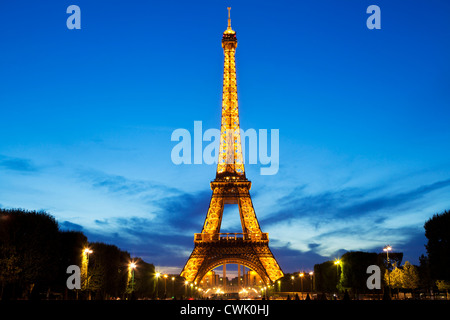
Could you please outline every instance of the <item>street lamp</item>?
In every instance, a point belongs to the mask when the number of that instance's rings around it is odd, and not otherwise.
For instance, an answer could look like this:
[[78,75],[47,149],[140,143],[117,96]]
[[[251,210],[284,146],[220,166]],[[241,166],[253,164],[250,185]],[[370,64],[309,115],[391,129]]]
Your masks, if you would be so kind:
[[339,280],[339,267],[341,263],[341,260],[339,259],[335,259],[334,263],[336,266],[336,272],[337,270],[336,277],[337,277],[336,281],[337,285],[336,283],[336,288],[338,288]]
[[171,278],[172,282],[172,297],[175,297],[174,284],[175,277],[173,277]]
[[310,271],[312,272],[309,272],[309,274],[311,278],[311,292],[313,292],[314,288],[313,284],[314,282],[313,283],[314,277],[313,278],[314,272]]
[[166,286],[166,282],[168,275],[166,274],[164,274],[164,289],[165,287],[164,292],[164,298],[166,298],[167,293]]
[[383,250],[384,251],[385,251],[387,255],[387,260],[389,264],[389,259],[388,252],[391,251],[392,251],[392,247],[389,245],[388,245],[384,247]]
[[159,276],[160,278],[161,273],[157,272],[155,275],[156,279],[156,290],[157,300],[159,297],[158,282]]
[[89,263],[89,255],[93,253],[93,252],[90,248],[86,247],[83,251],[84,254],[86,258],[86,290],[88,290],[89,298],[90,301],[89,283],[88,269]]
[[134,271],[136,268],[136,263],[134,262],[130,262],[129,267],[130,272],[131,270],[132,278],[132,291],[134,291]]
[[392,251],[392,247],[390,245],[386,245],[383,249],[383,251],[385,251],[387,255],[388,271],[388,283],[389,293],[389,297],[391,296],[390,279],[390,264],[389,255],[389,251]]
[[341,260],[339,259],[335,259],[334,264],[336,265],[337,271],[337,277],[339,277],[339,272],[338,268],[339,270],[339,265],[341,264]]
[[300,273],[299,275],[301,279],[301,299],[303,299],[303,281],[304,273]]

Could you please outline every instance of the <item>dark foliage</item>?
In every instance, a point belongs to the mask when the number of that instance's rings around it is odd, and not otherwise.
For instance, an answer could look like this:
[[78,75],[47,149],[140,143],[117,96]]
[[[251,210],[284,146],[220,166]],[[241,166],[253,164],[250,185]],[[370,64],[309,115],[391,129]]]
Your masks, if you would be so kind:
[[[102,243],[88,243],[87,237],[83,233],[75,231],[61,231],[55,219],[45,212],[28,211],[20,209],[0,209],[0,299],[71,299],[88,297],[106,299],[113,297],[126,298],[132,293],[126,290],[129,280],[128,268],[131,258],[129,253],[121,250],[115,246]],[[81,269],[83,249],[89,246],[94,251],[90,256],[88,268],[89,287],[79,291],[67,289],[66,281],[69,276],[66,272],[69,265],[78,265]],[[139,259],[141,264],[135,281],[139,294],[151,296],[153,289],[148,279],[152,279],[149,274],[154,273],[154,267]]]
[[445,211],[440,214],[436,214],[424,224],[425,234],[428,240],[426,246],[428,257],[430,272],[432,278],[435,279],[450,281],[450,211]]

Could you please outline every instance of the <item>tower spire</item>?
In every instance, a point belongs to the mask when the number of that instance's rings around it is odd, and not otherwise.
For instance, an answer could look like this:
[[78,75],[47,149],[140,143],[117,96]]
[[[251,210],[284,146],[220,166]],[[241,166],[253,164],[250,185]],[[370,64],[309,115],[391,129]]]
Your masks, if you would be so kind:
[[231,27],[231,14],[230,16],[231,7],[226,8],[228,9],[228,25],[226,31],[225,30],[224,34],[235,34],[235,32]]

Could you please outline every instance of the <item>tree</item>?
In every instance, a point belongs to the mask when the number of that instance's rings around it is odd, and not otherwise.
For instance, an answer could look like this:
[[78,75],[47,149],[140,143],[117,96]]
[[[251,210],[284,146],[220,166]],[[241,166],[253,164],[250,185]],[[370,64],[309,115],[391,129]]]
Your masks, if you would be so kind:
[[15,282],[16,288],[23,292],[27,296],[33,292],[46,291],[50,286],[54,284],[54,276],[57,272],[59,247],[60,247],[58,225],[55,219],[45,212],[28,211],[19,209],[0,209],[0,246],[4,252],[14,253],[9,257],[14,259],[17,270],[20,269]]
[[[83,252],[84,248],[88,247],[88,242],[86,237],[83,233],[74,231],[61,231],[55,219],[46,212],[27,211],[20,209],[0,209],[0,299],[39,298],[42,294],[51,292],[64,293],[64,298],[74,298],[78,293],[67,289],[66,282],[68,276],[67,267],[71,265],[77,265],[83,270],[88,270],[89,282],[89,291],[93,291],[97,296],[97,298],[122,297],[126,290],[127,283],[128,267],[130,260],[130,253],[121,250],[115,246],[102,243],[93,243],[89,246],[93,251],[88,260]],[[138,291],[148,296],[154,289],[148,280],[147,273],[154,274],[154,266],[141,261],[143,274],[138,274]],[[84,276],[82,272],[82,289],[85,288]]]
[[419,287],[428,289],[429,290],[433,287],[434,283],[431,277],[429,262],[429,261],[428,257],[422,254],[419,258],[419,262],[420,262],[418,269],[420,282]]
[[436,285],[438,289],[438,290],[442,291],[446,291],[447,297],[448,300],[448,292],[450,289],[450,281],[438,280],[436,281]]
[[0,299],[3,299],[3,294],[5,287],[12,284],[18,280],[20,275],[21,269],[18,265],[19,265],[19,258],[15,249],[15,247],[11,246],[10,247],[6,246],[0,246],[0,282],[1,286],[0,293]]
[[388,285],[390,289],[397,289],[397,294],[402,286],[402,271],[401,269],[397,267],[396,263],[394,263],[392,272],[391,270],[390,272],[387,268],[384,275],[384,280],[387,285]]
[[128,252],[120,250],[117,246],[98,242],[89,244],[93,252],[90,256],[88,269],[89,277],[89,289],[96,292],[96,297],[100,299],[106,299],[111,296],[116,297],[120,297],[125,293],[126,289],[128,273],[128,265],[131,260]]
[[403,253],[401,252],[390,252],[389,255],[389,261],[388,263],[387,254],[385,253],[379,253],[378,256],[378,265],[383,268],[383,270],[389,269],[388,270],[392,271],[394,268],[394,266],[400,266],[402,262],[403,257]]
[[155,292],[155,278],[154,276],[155,272],[155,268],[153,264],[146,263],[141,259],[134,259],[136,262],[135,276],[134,283],[134,287],[136,296],[141,298],[148,297],[152,297]]
[[348,252],[344,254],[341,258],[341,263],[342,273],[339,284],[339,288],[343,291],[346,289],[353,289],[356,293],[360,293],[368,291],[366,284],[367,276],[367,267],[371,265],[377,265],[378,257],[378,253],[373,253],[357,251],[358,252]]
[[82,252],[88,245],[87,237],[82,233],[78,231],[60,231],[59,234],[60,249],[58,256],[58,272],[55,278],[55,289],[59,292],[64,292],[65,299],[73,299],[77,297],[77,292],[72,290],[67,290],[66,281],[68,276],[67,271],[67,266],[74,265],[81,266],[82,260]]
[[322,292],[335,292],[338,281],[338,275],[337,277],[336,267],[333,261],[327,261],[320,264],[314,265],[314,274],[316,282],[316,290]]
[[443,280],[450,281],[450,211],[445,211],[440,214],[436,214],[424,224],[425,232],[425,236],[427,237],[428,241],[426,245],[430,267],[431,277],[436,280]]
[[415,266],[406,261],[403,267],[402,274],[401,282],[401,286],[404,290],[405,289],[413,290],[419,287],[419,276],[418,267]]
[[419,269],[415,266],[406,261],[402,267],[397,267],[397,265],[394,265],[394,268],[389,275],[387,269],[384,277],[385,283],[389,283],[390,279],[390,287],[393,289],[397,289],[397,293],[401,289],[409,290],[413,290],[419,287],[420,280],[419,279]]

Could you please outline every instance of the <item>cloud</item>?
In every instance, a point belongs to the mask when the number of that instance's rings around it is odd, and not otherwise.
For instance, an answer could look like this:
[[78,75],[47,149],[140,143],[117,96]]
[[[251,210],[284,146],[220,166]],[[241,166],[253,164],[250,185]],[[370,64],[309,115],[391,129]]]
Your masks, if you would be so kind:
[[193,248],[193,235],[188,233],[166,233],[164,228],[155,228],[155,221],[152,219],[148,219],[140,217],[113,217],[103,221],[98,221],[101,226],[98,230],[89,228],[82,230],[91,242],[98,242],[113,243],[119,247],[125,249],[133,256],[143,258],[145,261],[166,266],[183,266],[186,260]]
[[[189,193],[152,181],[141,179],[130,179],[124,176],[112,175],[98,171],[78,170],[78,177],[82,182],[87,184],[94,192],[100,192],[107,197],[127,203],[133,203],[133,208],[142,208],[138,211],[129,210],[120,215],[94,219],[92,224],[81,227],[90,241],[96,241],[112,243],[130,252],[131,255],[141,257],[150,262],[166,266],[183,266],[192,250],[194,233],[201,232],[202,225],[208,208],[211,195],[211,191]],[[77,225],[64,222],[64,226],[75,228]]]
[[[167,233],[190,232],[194,230],[200,232],[208,208],[211,195],[211,191],[205,191],[189,193],[173,187],[169,187],[163,184],[147,180],[137,179],[129,179],[123,176],[117,175],[110,175],[102,172],[92,171],[79,171],[79,176],[83,181],[88,183],[92,189],[103,192],[115,198],[119,197],[127,201],[133,202],[134,205],[142,208],[142,211],[147,213],[141,218],[150,219],[144,223],[151,225],[152,229],[155,233]],[[127,225],[127,221],[132,221],[139,218],[135,215],[127,217],[131,212],[128,212],[118,219],[123,223],[122,228]],[[94,223],[98,226],[107,226],[109,222],[113,223],[114,219],[100,220],[96,219]]]
[[[320,215],[321,219],[331,217],[342,219],[351,219],[356,216],[369,215],[377,212],[390,211],[399,207],[411,205],[418,200],[430,193],[450,186],[450,179],[447,179],[418,187],[406,192],[400,192],[394,193],[382,187],[370,188],[348,188],[340,190],[329,190],[315,194],[307,194],[303,186],[296,189],[287,196],[280,199],[277,204],[281,209],[261,221],[268,225],[277,223],[281,220],[288,220],[300,217],[313,217]],[[382,216],[376,216],[376,222],[380,223],[384,221],[386,217]],[[378,194],[383,191],[385,194]]]
[[450,179],[447,179],[430,184],[422,186],[407,192],[386,195],[378,197],[352,205],[346,207],[342,209],[342,213],[349,215],[362,214],[382,210],[389,210],[401,206],[410,204],[430,193],[437,190],[450,186]]
[[283,271],[288,273],[296,271],[312,271],[315,264],[328,260],[328,257],[319,254],[313,251],[300,252],[300,251],[293,249],[288,246],[281,246],[283,247],[273,246],[271,250],[275,258]]
[[205,191],[203,192],[197,192],[193,194],[181,193],[178,195],[164,198],[156,201],[155,203],[160,209],[157,217],[164,217],[163,219],[166,225],[177,232],[200,232],[209,207],[209,203],[211,198],[211,191]]
[[[271,241],[270,246],[279,262],[289,271],[295,267],[311,268],[316,263],[338,256],[347,250],[377,250],[387,243],[403,246],[405,252],[414,253],[408,246],[408,241],[416,236],[419,242],[420,227],[415,225],[426,213],[419,211],[420,201],[433,192],[441,190],[450,186],[450,178],[406,190],[398,186],[388,186],[337,188],[311,194],[307,185],[302,185],[295,188],[287,195],[282,195],[276,202],[276,210],[265,205],[260,223],[264,232],[269,232]],[[200,233],[208,209],[211,196],[211,190],[188,192],[152,181],[141,179],[130,179],[124,176],[112,175],[97,171],[82,171],[79,177],[95,191],[103,193],[106,197],[132,204],[138,211],[127,211],[120,215],[94,219],[92,226],[85,226],[83,231],[91,241],[100,241],[113,243],[127,250],[134,256],[139,256],[156,265],[182,268],[193,248],[193,233]],[[260,198],[265,196],[268,190],[260,191]],[[423,211],[430,207],[422,205]],[[417,214],[412,218],[413,208]],[[258,218],[262,214],[257,212]],[[397,188],[396,192],[391,190]]]
[[411,253],[418,251],[411,248],[417,245],[415,238],[423,242],[423,223],[429,213],[431,198],[426,198],[433,192],[446,189],[450,186],[450,178],[424,185],[405,191],[391,192],[388,187],[362,188],[349,188],[335,191],[329,190],[315,194],[309,194],[303,186],[296,189],[277,203],[278,209],[261,221],[262,227],[270,233],[270,238],[277,240],[271,242],[272,246],[296,251],[300,254],[312,253],[322,256],[332,256],[343,250],[377,250],[387,243],[394,243],[402,247],[403,251]]
[[58,223],[61,228],[61,229],[65,230],[76,231],[82,231],[84,230],[83,226],[67,221],[63,221]]
[[0,168],[3,168],[7,170],[15,171],[23,173],[28,173],[37,172],[39,168],[37,166],[33,164],[31,160],[22,158],[10,157],[8,157],[0,155]]
[[178,189],[166,186],[166,185],[146,180],[130,179],[120,175],[115,175],[107,174],[103,172],[95,170],[79,170],[78,173],[79,177],[84,181],[89,183],[93,188],[98,189],[105,190],[106,192],[131,196],[136,195],[142,197],[145,201],[146,197],[153,197],[150,200],[156,197],[166,196],[170,194],[177,194],[181,192]]

